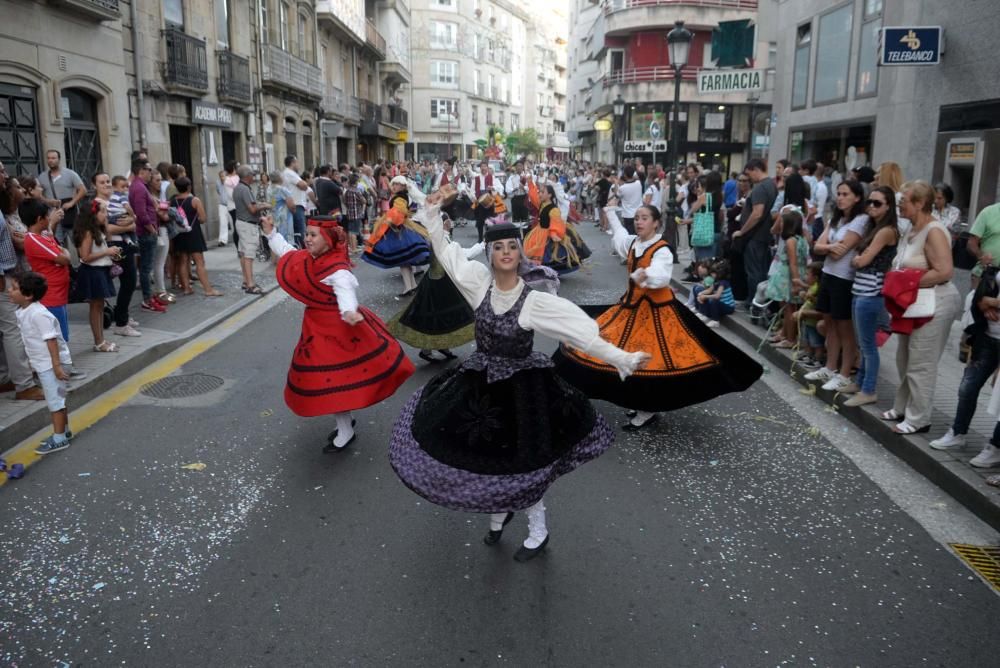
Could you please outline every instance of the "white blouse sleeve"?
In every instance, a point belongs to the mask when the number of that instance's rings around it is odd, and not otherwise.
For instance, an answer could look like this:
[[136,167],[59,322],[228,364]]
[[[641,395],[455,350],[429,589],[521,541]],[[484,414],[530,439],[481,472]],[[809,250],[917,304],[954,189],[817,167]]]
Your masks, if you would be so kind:
[[439,207],[435,205],[426,207],[423,222],[429,233],[431,245],[436,257],[463,297],[473,308],[477,308],[485,297],[492,280],[491,272],[484,264],[467,259],[465,249],[456,242],[447,242]]
[[347,313],[356,312],[359,306],[356,293],[359,284],[356,278],[349,270],[342,269],[336,271],[322,279],[321,282],[333,288],[335,294],[337,298],[338,306],[342,316]]
[[[665,247],[656,251],[652,256],[650,265],[645,271],[645,280],[639,283],[639,288],[656,289],[668,286],[672,277],[673,267],[673,255],[669,248]],[[638,271],[631,275],[635,280],[635,275]]]
[[539,291],[532,291],[526,299],[518,319],[518,325],[527,330],[532,330],[578,349],[586,353],[603,360],[616,368],[622,380],[634,373],[644,360],[644,354],[640,352],[630,353],[620,349],[600,337],[597,323],[581,309],[567,299]]
[[279,257],[290,251],[296,250],[295,247],[288,243],[275,228],[269,235],[266,235],[270,249],[274,253]]
[[612,248],[619,256],[623,258],[627,257],[630,248],[635,238],[635,235],[629,234],[619,220],[615,208],[610,206],[605,208],[606,216],[610,227],[613,233],[612,242]]
[[477,257],[483,253],[485,249],[485,242],[480,242],[468,248],[463,249],[466,259],[471,260]]

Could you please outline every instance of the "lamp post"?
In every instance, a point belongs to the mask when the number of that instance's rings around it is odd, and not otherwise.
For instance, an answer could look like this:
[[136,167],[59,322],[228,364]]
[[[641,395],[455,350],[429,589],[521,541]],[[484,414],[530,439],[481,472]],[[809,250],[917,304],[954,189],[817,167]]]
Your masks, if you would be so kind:
[[[670,161],[671,169],[669,173],[670,183],[668,210],[668,220],[671,224],[665,226],[664,236],[668,230],[673,230],[675,238],[677,228],[674,222],[677,216],[676,178],[679,144],[679,113],[681,74],[688,61],[690,46],[693,36],[691,32],[685,28],[683,21],[676,21],[673,29],[667,34],[666,39],[668,44],[670,63],[674,72],[674,96],[671,122]],[[676,248],[677,239],[667,239],[675,245],[674,251],[675,263],[679,261]]]
[[618,164],[618,151],[620,140],[621,127],[625,111],[626,102],[619,93],[613,102],[613,112],[615,120],[613,139],[613,163]]

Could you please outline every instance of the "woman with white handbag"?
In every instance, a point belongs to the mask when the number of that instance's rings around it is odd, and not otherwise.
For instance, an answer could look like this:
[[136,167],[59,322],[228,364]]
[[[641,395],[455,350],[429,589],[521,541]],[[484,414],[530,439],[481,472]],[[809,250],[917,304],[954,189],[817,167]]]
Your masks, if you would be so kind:
[[892,409],[881,414],[884,420],[899,420],[892,430],[905,435],[929,431],[938,364],[945,347],[953,323],[961,307],[961,298],[957,289],[951,281],[953,274],[950,231],[932,216],[935,192],[929,183],[917,180],[904,184],[901,189],[900,214],[912,222],[912,228],[901,240],[898,253],[893,265],[895,269],[916,269],[924,271],[919,282],[920,289],[915,302],[903,317],[932,318],[908,335],[899,335],[896,359],[900,380]]

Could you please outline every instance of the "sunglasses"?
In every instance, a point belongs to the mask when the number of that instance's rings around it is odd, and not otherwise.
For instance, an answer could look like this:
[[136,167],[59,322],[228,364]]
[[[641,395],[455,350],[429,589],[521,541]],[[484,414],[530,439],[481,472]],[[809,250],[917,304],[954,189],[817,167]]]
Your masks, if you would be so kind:
[[881,208],[887,204],[883,201],[871,199],[865,201],[867,207],[876,208],[876,209]]

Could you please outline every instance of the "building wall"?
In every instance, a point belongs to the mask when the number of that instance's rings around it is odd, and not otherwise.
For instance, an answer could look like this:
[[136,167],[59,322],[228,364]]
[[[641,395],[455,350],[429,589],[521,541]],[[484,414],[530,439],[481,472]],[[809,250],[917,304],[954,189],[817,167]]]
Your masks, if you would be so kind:
[[[123,37],[121,20],[100,21],[81,16],[54,4],[0,0],[0,16],[9,17],[0,28],[0,86],[11,86],[35,99],[33,124],[39,156],[36,163],[26,153],[22,169],[16,168],[11,156],[2,156],[12,177],[28,169],[29,163],[44,167],[44,151],[52,147],[65,154],[66,123],[63,118],[63,90],[73,88],[84,91],[96,100],[98,139],[103,170],[126,173],[131,146],[127,86],[123,64]],[[121,11],[128,12],[126,3]]]

